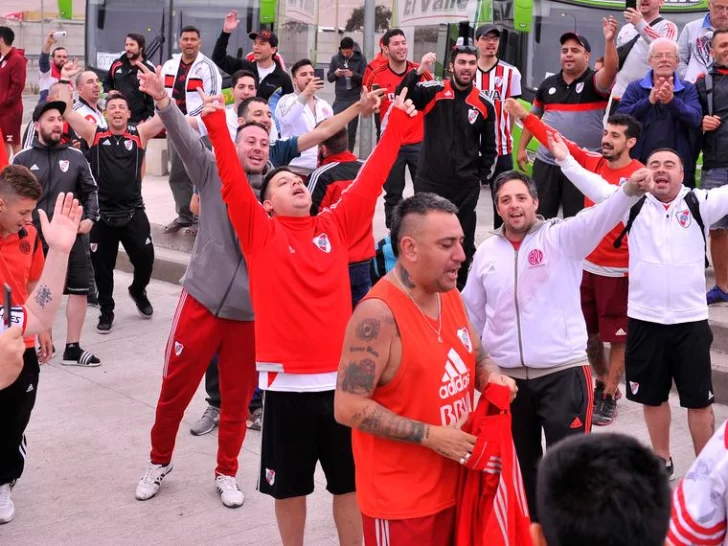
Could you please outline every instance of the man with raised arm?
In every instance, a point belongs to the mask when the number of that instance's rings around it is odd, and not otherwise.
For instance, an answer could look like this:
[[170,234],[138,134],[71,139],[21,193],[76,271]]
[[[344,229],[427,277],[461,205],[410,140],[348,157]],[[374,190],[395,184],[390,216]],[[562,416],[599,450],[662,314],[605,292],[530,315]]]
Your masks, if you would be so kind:
[[223,185],[222,194],[231,220],[250,269],[253,304],[256,311],[256,361],[265,395],[259,487],[261,492],[273,496],[280,535],[285,546],[303,544],[306,515],[306,498],[313,490],[315,465],[320,461],[327,479],[327,488],[334,496],[334,516],[341,544],[354,546],[362,543],[362,523],[355,497],[354,470],[350,429],[335,422],[333,405],[337,369],[347,320],[351,314],[351,297],[348,279],[348,251],[352,238],[358,236],[363,226],[372,222],[377,199],[415,111],[411,103],[406,103],[402,93],[390,115],[390,122],[380,142],[354,182],[336,205],[314,217],[310,215],[311,197],[301,178],[286,168],[275,169],[266,175],[258,200],[250,187],[227,133],[222,97],[208,98],[204,120],[208,128]]

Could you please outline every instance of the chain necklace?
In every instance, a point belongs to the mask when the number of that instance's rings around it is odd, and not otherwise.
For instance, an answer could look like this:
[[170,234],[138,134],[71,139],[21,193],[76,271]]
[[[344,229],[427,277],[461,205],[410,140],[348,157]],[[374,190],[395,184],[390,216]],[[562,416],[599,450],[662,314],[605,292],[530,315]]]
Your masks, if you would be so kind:
[[420,312],[429,328],[437,335],[437,342],[442,343],[441,331],[442,329],[441,303],[440,294],[437,294],[438,310],[438,328],[436,329],[433,327],[429,318],[423,311],[400,280],[396,270],[393,272],[396,280],[408,297]]

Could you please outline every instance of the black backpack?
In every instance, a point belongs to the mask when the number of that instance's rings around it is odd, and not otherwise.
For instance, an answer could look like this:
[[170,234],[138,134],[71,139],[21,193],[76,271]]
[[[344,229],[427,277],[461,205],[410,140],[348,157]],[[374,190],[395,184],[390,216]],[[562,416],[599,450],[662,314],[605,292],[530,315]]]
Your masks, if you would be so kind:
[[[699,206],[699,202],[697,197],[693,191],[689,191],[684,197],[687,206],[690,212],[695,219],[700,229],[704,240],[704,244],[707,252],[707,242],[705,232],[705,226],[700,213]],[[622,244],[622,240],[629,232],[646,199],[646,196],[642,196],[630,209],[627,223],[622,231],[618,236],[613,243],[614,248],[620,248]],[[705,258],[705,267],[709,268],[709,263],[706,251]]]

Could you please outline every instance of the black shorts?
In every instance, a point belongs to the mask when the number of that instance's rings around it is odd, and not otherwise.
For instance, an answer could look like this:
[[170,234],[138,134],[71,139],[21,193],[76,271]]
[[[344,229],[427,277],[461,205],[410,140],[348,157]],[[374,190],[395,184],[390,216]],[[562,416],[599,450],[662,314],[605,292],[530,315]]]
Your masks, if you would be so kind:
[[[90,258],[89,249],[89,240],[88,235],[80,235],[79,233],[69,255],[66,282],[64,288],[64,294],[88,296],[90,280],[88,267]],[[47,255],[48,247],[43,240],[43,247],[44,255]]]
[[629,320],[625,364],[628,399],[649,406],[658,406],[667,401],[673,380],[678,390],[681,407],[699,409],[707,407],[714,402],[710,349],[713,339],[713,335],[707,320],[669,325],[658,324],[631,318]]
[[355,492],[355,477],[350,428],[338,424],[334,418],[334,391],[306,393],[267,391],[264,393],[261,462],[258,490],[277,499],[282,499],[310,495],[314,490],[314,474],[317,461],[320,461],[327,480],[327,490],[335,496]]

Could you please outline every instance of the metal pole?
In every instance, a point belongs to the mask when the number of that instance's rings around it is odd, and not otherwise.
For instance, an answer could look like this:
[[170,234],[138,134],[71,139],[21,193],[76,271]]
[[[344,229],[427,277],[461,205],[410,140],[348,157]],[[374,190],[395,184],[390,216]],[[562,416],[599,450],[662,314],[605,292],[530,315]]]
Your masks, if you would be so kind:
[[41,10],[40,27],[41,39],[41,43],[45,43],[44,24],[44,17],[45,19],[44,10],[44,2],[45,1],[41,0]]
[[[363,37],[364,55],[369,62],[374,58],[375,26],[375,0],[365,0],[364,9],[364,22]],[[373,130],[372,116],[368,119],[362,118],[360,122],[359,155],[362,159],[368,157],[372,150]]]

